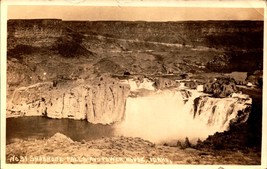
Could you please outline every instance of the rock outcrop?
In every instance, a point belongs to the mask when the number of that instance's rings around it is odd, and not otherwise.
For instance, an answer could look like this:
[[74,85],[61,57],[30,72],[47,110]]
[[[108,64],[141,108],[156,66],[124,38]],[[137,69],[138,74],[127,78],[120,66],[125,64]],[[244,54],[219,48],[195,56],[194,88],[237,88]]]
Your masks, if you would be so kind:
[[217,97],[221,98],[229,96],[233,93],[237,92],[237,87],[236,89],[235,81],[232,79],[224,78],[220,78],[222,79],[216,79],[215,81],[208,83],[207,82],[204,86],[204,93],[212,94],[213,97]]
[[207,68],[212,71],[218,72],[222,72],[223,70],[227,70],[229,67],[231,57],[228,55],[218,55],[220,56],[216,56],[213,60],[210,60],[207,64]]
[[179,86],[179,83],[174,80],[166,78],[160,78],[162,77],[154,79],[155,83],[154,82],[154,87],[157,89],[163,89],[171,87],[175,87]]
[[261,70],[256,70],[256,71],[248,73],[248,75],[246,79],[247,81],[254,85],[259,86],[257,87],[262,87],[263,85],[263,71]]
[[100,83],[96,86],[90,89],[87,89],[87,98],[86,96],[87,102],[86,100],[87,106],[86,104],[87,119],[89,122],[96,123],[111,123],[122,120],[125,111],[126,99],[129,95],[130,89],[129,85],[117,84],[119,83],[113,82],[112,84],[106,83]]
[[52,118],[60,118],[83,119],[87,119],[88,122],[94,123],[109,124],[122,120],[123,116],[127,97],[130,90],[129,85],[122,84],[118,83],[113,80],[107,79],[109,80],[104,80],[98,81],[91,85],[80,85],[69,88],[64,88],[54,87],[52,82],[39,83],[28,87],[23,87],[14,91],[12,98],[8,101],[7,108],[7,116],[46,116]]
[[54,134],[51,138],[47,139],[48,144],[49,143],[53,143],[51,144],[56,143],[63,143],[67,144],[74,143],[74,141],[72,139],[61,133],[58,133]]

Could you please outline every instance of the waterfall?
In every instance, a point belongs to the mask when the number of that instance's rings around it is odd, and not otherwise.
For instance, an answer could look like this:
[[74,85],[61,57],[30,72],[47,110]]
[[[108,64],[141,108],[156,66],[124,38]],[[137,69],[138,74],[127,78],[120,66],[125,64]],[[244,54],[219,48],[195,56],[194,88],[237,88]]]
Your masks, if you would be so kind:
[[164,142],[170,142],[180,140],[184,140],[187,136],[192,143],[199,138],[202,140],[215,133],[227,130],[229,127],[231,120],[237,118],[239,111],[243,111],[248,106],[250,102],[239,101],[241,100],[237,97],[223,98],[213,98],[195,90],[180,90],[178,89],[174,90],[168,90],[158,91],[149,95],[141,97],[131,97],[127,98],[125,114],[124,120],[116,127],[116,134],[132,137],[140,137],[157,143]]
[[[194,119],[199,121],[206,125],[212,133],[218,132],[222,132],[229,129],[230,121],[238,117],[238,112],[240,111],[244,111],[248,105],[243,102],[240,102],[238,98],[221,98],[201,97],[198,106],[194,113]],[[245,113],[247,112],[242,112]]]

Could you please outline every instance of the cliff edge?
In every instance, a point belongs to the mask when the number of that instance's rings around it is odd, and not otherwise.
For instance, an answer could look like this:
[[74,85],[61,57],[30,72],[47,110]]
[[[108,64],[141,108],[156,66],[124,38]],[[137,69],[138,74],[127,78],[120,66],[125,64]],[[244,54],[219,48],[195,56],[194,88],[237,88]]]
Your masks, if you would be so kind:
[[38,83],[27,87],[22,87],[15,90],[7,105],[7,117],[18,116],[46,116],[52,118],[87,119],[88,122],[95,123],[110,124],[122,120],[124,113],[126,99],[130,91],[129,85],[121,84],[110,78],[103,78],[101,77],[90,84],[86,83],[77,85],[73,84],[68,87],[59,85],[55,87],[55,83],[51,82]]

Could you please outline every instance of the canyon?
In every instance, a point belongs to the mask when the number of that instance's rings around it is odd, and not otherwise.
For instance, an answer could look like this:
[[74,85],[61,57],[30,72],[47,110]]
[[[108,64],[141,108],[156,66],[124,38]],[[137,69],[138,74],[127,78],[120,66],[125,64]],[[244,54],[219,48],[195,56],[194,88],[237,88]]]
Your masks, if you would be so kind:
[[[261,142],[262,91],[263,75],[263,21],[243,21],[159,22],[97,21],[65,21],[58,19],[33,19],[31,20],[8,20],[7,56],[7,98],[6,117],[11,118],[31,116],[41,116],[50,119],[68,119],[86,121],[90,124],[110,125],[115,128],[114,138],[108,138],[107,142],[114,142],[120,136],[123,143],[129,138],[131,142],[137,142],[141,145],[145,145],[146,140],[158,146],[167,145],[171,147],[179,142],[186,143],[185,137],[194,145],[187,147],[199,151],[221,151],[222,147],[231,153],[234,149],[260,152]],[[30,146],[35,144],[36,140],[25,141],[12,143],[8,147],[7,157],[12,157],[13,149],[18,150],[17,146],[21,144]],[[60,137],[64,140],[65,136],[58,134],[54,138]],[[67,143],[76,144],[67,138]],[[155,150],[156,154],[160,154],[162,150]],[[254,158],[258,162],[259,158],[258,154]],[[141,140],[130,139],[141,137]],[[245,138],[240,141],[236,137]],[[59,143],[61,139],[52,141]],[[228,145],[229,140],[234,142]],[[46,137],[46,141],[52,140]],[[172,148],[167,150],[173,152]]]
[[[252,103],[252,99],[247,95],[243,94],[233,93],[227,98],[216,98],[211,95],[187,87],[176,82],[168,83],[164,80],[157,80],[157,83],[162,82],[166,83],[169,88],[162,89],[162,88],[157,89],[155,88],[162,85],[154,86],[155,82],[145,78],[141,81],[132,79],[119,81],[105,77],[101,77],[94,80],[94,84],[86,86],[85,83],[72,87],[65,88],[59,84],[56,86],[51,83],[41,83],[26,87],[22,87],[15,90],[7,106],[7,117],[32,116],[44,116],[50,118],[68,118],[78,120],[86,120],[91,123],[96,124],[115,124],[116,131],[117,135],[121,135],[133,137],[140,137],[158,143],[182,140],[187,136],[194,143],[198,139],[205,140],[208,136],[218,132],[228,131],[231,124],[238,121],[238,124],[245,123],[248,119]],[[186,133],[183,131],[186,127]],[[171,83],[174,86],[170,87]]]

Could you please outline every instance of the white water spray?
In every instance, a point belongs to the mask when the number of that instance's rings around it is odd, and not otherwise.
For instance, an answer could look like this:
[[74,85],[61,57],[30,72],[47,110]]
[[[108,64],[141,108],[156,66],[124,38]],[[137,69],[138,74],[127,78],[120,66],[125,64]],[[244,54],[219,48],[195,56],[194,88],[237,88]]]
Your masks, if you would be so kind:
[[247,105],[242,102],[238,103],[238,98],[223,98],[201,97],[197,105],[194,105],[194,99],[204,94],[195,90],[188,91],[186,90],[162,90],[148,96],[134,98],[130,97],[127,100],[124,120],[117,126],[116,130],[117,134],[132,137],[140,137],[157,143],[164,142],[171,142],[179,140],[184,140],[187,136],[191,142],[195,142],[199,138],[202,140],[218,131],[219,132],[227,130],[232,119],[236,118],[237,114],[239,110],[243,111]]

